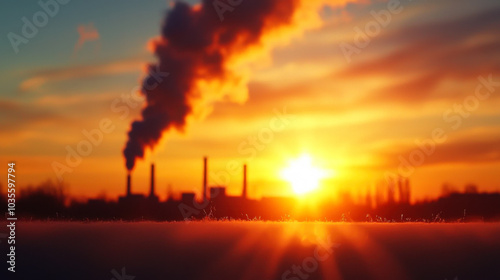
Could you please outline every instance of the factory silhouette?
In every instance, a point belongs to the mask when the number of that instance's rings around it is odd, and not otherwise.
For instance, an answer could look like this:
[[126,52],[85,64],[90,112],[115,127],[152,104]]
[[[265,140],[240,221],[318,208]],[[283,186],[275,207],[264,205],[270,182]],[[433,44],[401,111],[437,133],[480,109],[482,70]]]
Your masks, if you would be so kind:
[[[208,167],[208,157],[203,157],[203,166],[202,197],[197,200],[194,192],[183,192],[177,201],[170,196],[167,200],[161,202],[155,192],[155,165],[151,163],[150,186],[148,195],[132,193],[131,172],[127,174],[125,195],[119,197],[117,201],[108,201],[104,199],[89,199],[85,202],[68,202],[62,191],[50,187],[32,190],[27,194],[20,194],[18,201],[18,213],[21,218],[36,219],[91,220],[141,220],[178,221],[207,219],[268,220],[282,221],[287,220],[369,221],[396,222],[421,221],[425,222],[456,221],[500,220],[500,193],[479,193],[476,186],[468,185],[463,193],[451,190],[436,200],[411,203],[411,190],[409,178],[393,178],[376,186],[375,194],[367,193],[362,202],[355,203],[347,193],[341,196],[341,202],[334,203],[326,200],[315,202],[314,208],[300,207],[299,199],[292,197],[264,197],[259,200],[248,198],[247,165],[243,165],[241,192],[240,196],[227,196],[225,186],[209,186],[207,177]],[[0,196],[0,205],[7,207],[6,197]]]
[[[208,157],[203,157],[203,182],[202,184],[201,199],[197,200],[195,192],[185,192],[181,193],[180,200],[174,200],[171,198],[165,201],[161,202],[155,192],[155,165],[151,163],[150,184],[150,188],[149,195],[137,194],[132,193],[131,176],[130,171],[127,175],[126,194],[118,199],[117,207],[121,213],[125,214],[124,218],[135,219],[147,217],[154,219],[179,220],[201,219],[205,217],[216,218],[220,218],[225,217],[234,219],[251,217],[266,217],[269,219],[279,218],[278,214],[284,217],[288,213],[285,211],[277,211],[275,215],[269,216],[259,212],[260,205],[264,205],[273,206],[277,201],[281,205],[285,206],[286,204],[293,205],[293,199],[285,198],[264,198],[260,201],[254,200],[248,198],[247,181],[247,164],[243,165],[243,175],[241,196],[227,196],[225,186],[209,186],[208,181]],[[107,205],[103,200],[90,199],[87,204],[96,207]]]

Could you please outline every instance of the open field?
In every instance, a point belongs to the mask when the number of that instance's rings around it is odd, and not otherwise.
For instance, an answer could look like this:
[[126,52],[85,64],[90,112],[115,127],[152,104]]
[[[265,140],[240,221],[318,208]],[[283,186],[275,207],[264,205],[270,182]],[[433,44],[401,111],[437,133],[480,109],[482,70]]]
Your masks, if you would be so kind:
[[15,279],[132,279],[134,275],[136,280],[149,279],[401,279],[500,279],[500,223],[437,224],[425,224],[409,223],[402,224],[295,222],[213,222],[167,223],[143,222],[78,223],[74,222],[20,222],[17,227],[16,268]]

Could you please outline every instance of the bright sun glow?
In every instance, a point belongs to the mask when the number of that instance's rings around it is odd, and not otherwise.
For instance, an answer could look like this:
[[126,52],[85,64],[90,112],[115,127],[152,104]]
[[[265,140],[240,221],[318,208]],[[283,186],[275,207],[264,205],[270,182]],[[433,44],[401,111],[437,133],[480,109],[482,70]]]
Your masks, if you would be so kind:
[[288,167],[281,171],[281,176],[290,183],[293,189],[296,194],[304,194],[310,192],[314,190],[318,187],[320,180],[326,176],[326,172],[323,170],[314,166],[313,166],[311,158],[309,155],[304,155],[299,158],[290,161]]

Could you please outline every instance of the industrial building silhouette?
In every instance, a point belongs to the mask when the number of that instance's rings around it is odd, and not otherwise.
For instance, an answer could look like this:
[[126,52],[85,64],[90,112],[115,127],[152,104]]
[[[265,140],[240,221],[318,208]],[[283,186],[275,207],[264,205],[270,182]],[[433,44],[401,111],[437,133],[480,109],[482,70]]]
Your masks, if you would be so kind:
[[[150,183],[150,192],[148,196],[141,194],[132,193],[131,176],[130,172],[127,175],[126,192],[124,196],[120,196],[118,200],[118,207],[127,213],[126,217],[138,218],[139,217],[155,217],[160,218],[165,216],[158,213],[154,213],[155,210],[161,211],[168,210],[169,213],[177,203],[177,212],[182,216],[172,215],[166,215],[170,218],[179,219],[179,218],[186,219],[198,218],[209,215],[213,217],[222,217],[220,216],[233,217],[234,211],[244,211],[246,218],[249,212],[255,212],[250,209],[257,207],[257,201],[248,199],[247,178],[247,165],[243,164],[243,176],[241,196],[228,196],[226,192],[226,186],[208,186],[208,157],[203,157],[203,177],[201,194],[201,198],[197,201],[195,192],[185,192],[181,193],[181,199],[177,201],[171,199],[161,202],[155,192],[155,167],[154,163],[151,164]],[[95,199],[92,203],[96,204],[103,203]],[[135,213],[130,211],[124,209],[134,209]]]
[[[375,194],[367,193],[363,202],[354,203],[348,194],[339,204],[326,200],[315,202],[314,210],[297,208],[298,200],[293,197],[264,197],[258,200],[248,198],[248,166],[243,164],[242,173],[241,194],[237,196],[227,195],[226,186],[209,186],[208,177],[208,158],[204,156],[201,189],[201,197],[197,200],[194,192],[182,192],[178,201],[170,197],[164,201],[160,200],[155,191],[155,165],[151,163],[149,194],[134,194],[130,173],[127,174],[125,194],[116,201],[108,201],[104,199],[89,199],[85,202],[73,202],[69,205],[65,204],[64,199],[59,193],[45,193],[41,190],[18,198],[19,216],[31,219],[113,220],[141,220],[176,221],[204,219],[236,219],[251,220],[255,219],[270,220],[300,220],[365,221],[428,221],[457,220],[463,221],[472,220],[500,220],[500,193],[479,193],[476,189],[469,187],[465,193],[452,192],[432,201],[411,203],[411,190],[409,178],[390,178],[376,185]],[[0,206],[7,204],[6,197],[0,195]]]

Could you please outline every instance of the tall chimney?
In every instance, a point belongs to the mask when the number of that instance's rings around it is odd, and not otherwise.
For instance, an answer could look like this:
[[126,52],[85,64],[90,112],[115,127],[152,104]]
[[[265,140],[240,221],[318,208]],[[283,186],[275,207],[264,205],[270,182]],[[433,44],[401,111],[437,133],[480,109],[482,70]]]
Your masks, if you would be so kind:
[[411,194],[410,183],[408,178],[406,178],[405,185],[405,190],[406,194],[405,197],[406,203],[410,203],[411,198]]
[[127,178],[127,196],[131,196],[131,177],[130,173],[128,173]]
[[204,162],[203,179],[203,198],[202,196],[203,201],[207,200],[207,157],[204,157]]
[[242,196],[245,200],[247,197],[247,166],[248,165],[244,164],[243,169],[243,187]]
[[399,202],[400,204],[405,203],[405,189],[403,185],[403,179],[400,177],[398,177],[398,186],[399,198]]
[[151,166],[151,176],[150,191],[150,195],[148,196],[153,197],[155,196],[155,184],[154,169],[155,171],[154,167],[154,163],[152,163]]

